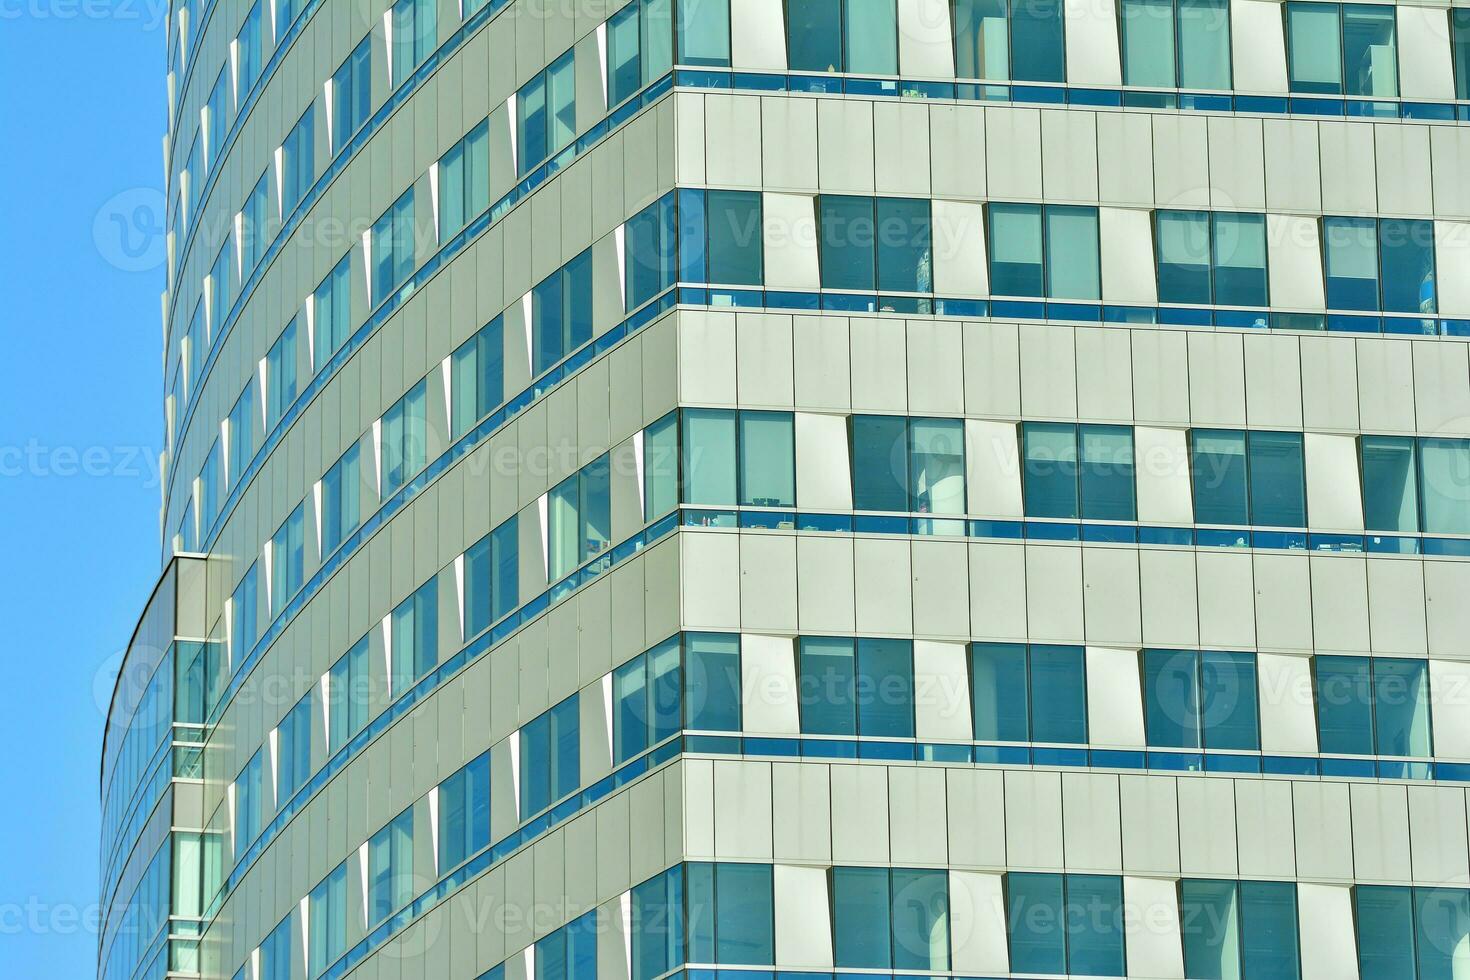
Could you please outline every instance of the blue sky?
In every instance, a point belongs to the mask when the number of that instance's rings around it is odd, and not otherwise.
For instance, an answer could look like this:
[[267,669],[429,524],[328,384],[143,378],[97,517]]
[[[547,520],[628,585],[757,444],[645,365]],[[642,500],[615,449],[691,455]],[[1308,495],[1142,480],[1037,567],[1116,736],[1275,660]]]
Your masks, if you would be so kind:
[[77,978],[95,976],[98,813],[97,770],[109,663],[124,646],[158,569],[156,460],[162,433],[159,303],[163,277],[154,225],[161,225],[161,137],[166,125],[164,33],[157,0],[0,0],[0,409],[0,677],[0,913],[0,976]]

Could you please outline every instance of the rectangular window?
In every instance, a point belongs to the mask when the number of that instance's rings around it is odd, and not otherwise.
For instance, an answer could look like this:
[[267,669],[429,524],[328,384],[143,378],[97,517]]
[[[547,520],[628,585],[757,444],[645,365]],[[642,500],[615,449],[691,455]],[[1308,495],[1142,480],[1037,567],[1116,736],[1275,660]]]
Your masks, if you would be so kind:
[[1044,295],[1043,269],[1042,208],[1037,205],[1005,204],[989,204],[989,282],[992,293],[1001,296],[1019,296],[1040,297]]
[[371,674],[369,639],[364,636],[330,668],[328,676],[328,751],[334,754],[349,742],[366,725],[376,689]]
[[1373,311],[1379,309],[1379,267],[1375,221],[1367,218],[1330,218],[1323,218],[1323,237],[1325,253],[1327,306],[1332,309]]
[[[1361,885],[1354,888],[1359,967],[1361,980],[1416,980],[1414,904],[1414,890],[1408,887],[1368,886]],[[1453,976],[1453,969],[1449,968],[1440,973],[1426,973],[1425,976]]]
[[678,638],[672,638],[613,671],[613,750],[614,766],[627,761],[678,732],[680,728],[680,650]]
[[301,587],[303,583],[304,553],[304,504],[299,504],[275,533],[272,538],[271,614],[277,616]]
[[773,871],[770,865],[692,863],[687,865],[688,883],[689,960],[734,965],[771,964],[774,960]]
[[909,505],[908,493],[907,420],[901,417],[853,415],[849,419],[851,446],[853,501],[856,510],[905,512]]
[[441,242],[450,240],[473,219],[489,208],[488,135],[488,121],[481,123],[446,153],[439,163],[439,238]]
[[360,492],[361,488],[360,457],[359,445],[353,444],[323,477],[321,499],[321,551],[324,556],[331,554],[360,524],[361,512]]
[[1211,217],[1212,226],[1213,302],[1218,305],[1254,307],[1268,307],[1268,280],[1264,214],[1214,213]]
[[951,0],[952,22],[955,35],[955,54],[956,76],[960,78],[1004,81],[1010,78],[1009,49],[1009,25],[1007,13],[1007,0]]
[[1034,742],[1080,744],[1087,742],[1086,668],[1084,651],[1081,647],[1032,645],[1029,650],[1031,738]]
[[230,115],[228,92],[226,86],[227,65],[218,75],[207,102],[205,116],[206,142],[205,163],[206,173],[213,173],[220,161],[225,138],[228,132]]
[[1427,661],[1422,660],[1376,657],[1372,659],[1375,750],[1380,755],[1423,758],[1432,755]]
[[764,507],[795,507],[794,433],[792,412],[740,411],[739,416],[739,501],[742,505]]
[[701,276],[694,280],[733,285],[759,285],[763,283],[763,251],[761,193],[746,191],[708,191],[706,203],[707,217],[707,277]]
[[1124,973],[1122,879],[1117,876],[1010,873],[1006,875],[1011,967],[1016,972],[1122,977]]
[[928,514],[964,514],[966,509],[964,438],[963,419],[911,419],[909,423],[909,511]]
[[288,801],[300,787],[304,785],[311,772],[312,746],[311,742],[312,722],[311,709],[314,701],[309,692],[285,715],[277,729],[277,776],[276,799],[278,807]]
[[850,638],[804,636],[799,638],[797,669],[800,712],[800,729],[803,734],[852,736],[857,734],[855,642]]
[[266,400],[265,425],[266,431],[272,430],[294,404],[297,396],[297,333],[296,322],[294,318],[285,328],[268,353],[266,361]]
[[390,693],[396,697],[435,666],[438,658],[438,638],[437,623],[438,607],[437,578],[431,578],[414,593],[395,608],[391,616]]
[[1451,22],[1451,41],[1455,74],[1456,100],[1470,100],[1470,9],[1452,8],[1450,12]]
[[1023,481],[1025,514],[1029,517],[1071,519],[1079,517],[1078,482],[1077,427],[1069,423],[1023,423],[1022,430],[1024,458]]
[[539,375],[590,340],[592,333],[591,251],[589,247],[532,289],[533,375]]
[[490,778],[489,753],[477,757],[441,784],[439,795],[439,846],[438,869],[441,875],[456,868],[490,843]]
[[684,503],[703,505],[730,505],[736,501],[736,434],[735,415],[734,411],[686,409],[682,411],[682,491],[681,498]]
[[1380,219],[1378,223],[1381,291],[1381,308],[1387,312],[1432,314],[1437,311],[1434,223],[1428,220]]
[[1418,482],[1422,500],[1421,526],[1425,533],[1470,534],[1470,440],[1442,438],[1420,438],[1418,442],[1419,466]]
[[631,976],[634,980],[652,980],[685,962],[684,865],[676,865],[667,871],[633,887],[630,894]]
[[838,867],[831,870],[835,961],[838,968],[863,968],[940,971],[949,970],[948,899],[947,874],[942,871],[877,868],[854,868]]
[[392,42],[391,59],[392,68],[391,85],[396,88],[412,75],[414,71],[433,51],[437,44],[436,0],[396,0],[391,9]]
[[728,67],[730,63],[730,13],[728,0],[679,0],[676,11],[677,19],[678,63],[684,65],[711,67]]
[[610,500],[609,457],[605,454],[550,490],[548,505],[548,538],[549,572],[552,581],[557,581],[581,564],[609,548]]
[[235,276],[231,256],[231,242],[228,234],[217,255],[211,268],[210,279],[210,301],[209,305],[210,321],[210,336],[219,336],[230,312],[234,297]]
[[294,944],[298,930],[292,914],[288,914],[272,931],[261,945],[258,980],[291,980],[291,965],[297,957]]
[[264,806],[263,763],[261,750],[257,750],[235,779],[235,810],[234,847],[236,862],[240,861],[248,848],[260,833]]
[[684,703],[686,728],[701,731],[739,732],[741,728],[741,674],[739,636],[731,634],[691,633],[685,635]]
[[504,350],[503,317],[497,316],[460,347],[453,356],[451,389],[452,394],[451,428],[456,439],[500,405],[504,398]]
[[232,594],[231,609],[231,663],[238,663],[251,652],[258,638],[258,601],[257,564],[252,564],[242,577]]
[[679,463],[678,420],[676,413],[672,412],[643,430],[644,502],[644,521],[649,522],[673,510],[678,502]]
[[933,266],[930,202],[926,199],[880,198],[875,200],[877,221],[875,234],[878,289],[884,292],[933,292],[932,274]]
[[635,1],[629,3],[609,19],[606,33],[607,41],[607,81],[608,103],[610,108],[618,106],[641,88],[644,81],[642,75],[640,41],[640,16],[641,4]]
[[1049,205],[1044,208],[1046,243],[1047,296],[1053,299],[1096,300],[1101,299],[1098,212],[1095,207],[1084,207]]
[[248,279],[262,259],[269,240],[268,213],[268,171],[259,177],[242,208],[240,234],[241,276],[242,280]]
[[1231,88],[1230,22],[1228,0],[1123,0],[1122,12],[1123,78],[1126,85],[1168,88],[1227,90]]
[[1066,80],[1065,61],[1064,6],[1062,0],[1011,0],[1010,20],[1012,69],[1012,79],[1016,81],[1051,82],[1062,82]]
[[865,737],[892,738],[913,738],[915,733],[913,657],[911,641],[894,639],[858,638],[855,687],[858,712],[858,735]]
[[1303,438],[1302,433],[1250,431],[1247,438],[1250,493],[1250,523],[1260,526],[1304,528],[1307,522],[1305,492]]
[[368,844],[368,925],[372,927],[406,904],[413,896],[413,811],[410,807],[403,811],[386,827],[372,837]]
[[1365,436],[1359,437],[1365,526],[1369,531],[1397,531],[1415,533],[1419,531],[1416,441],[1411,437]]
[[573,695],[525,725],[520,731],[521,791],[521,816],[527,819],[575,791],[580,784],[580,747],[578,697]]
[[316,976],[337,960],[346,950],[347,899],[346,894],[347,863],[343,862],[312,890],[308,898],[309,928],[308,944],[309,975]]
[[898,73],[896,0],[842,0],[844,24],[844,39],[845,71],[852,73],[874,75],[894,75]]
[[[1240,921],[1236,881],[1183,879],[1180,883],[1180,923],[1186,975],[1204,980],[1237,980],[1241,979]],[[1297,974],[1291,973],[1284,975],[1293,979]]]
[[371,38],[365,38],[333,74],[331,81],[331,151],[335,155],[345,147],[368,120],[371,104]]
[[1247,489],[1246,441],[1244,432],[1227,430],[1192,430],[1190,434],[1192,482],[1194,494],[1194,515],[1196,523],[1240,526],[1250,523]]
[[253,88],[261,73],[262,63],[261,6],[257,0],[246,17],[236,40],[237,48],[237,82],[235,96],[235,103],[237,110]]
[[1365,657],[1317,656],[1313,662],[1320,752],[1331,754],[1372,755],[1373,751],[1372,694],[1373,690],[1370,659]]
[[625,279],[626,311],[631,312],[673,285],[677,260],[675,198],[669,193],[627,221],[625,225],[626,259]]
[[1209,213],[1201,211],[1174,211],[1160,210],[1155,213],[1158,296],[1159,302],[1204,305],[1211,303],[1210,267]]
[[345,255],[317,288],[313,295],[313,371],[320,371],[347,341],[350,328],[350,257]]
[[407,280],[415,265],[416,243],[413,188],[409,188],[375,223],[371,230],[372,262],[372,301],[374,305],[382,302]]
[[569,51],[521,88],[517,96],[519,173],[524,175],[569,143],[575,135],[575,88],[573,52]]
[[1241,914],[1241,937],[1243,976],[1251,978],[1294,978],[1299,976],[1296,895],[1295,884],[1287,882],[1241,881],[1239,887]]
[[1302,93],[1396,98],[1398,91],[1394,10],[1376,5],[1292,2],[1287,4],[1288,63],[1290,91]]
[[1419,980],[1450,977],[1462,969],[1470,928],[1470,891],[1454,888],[1431,888],[1415,887],[1414,892],[1415,945]]
[[788,62],[791,70],[807,72],[837,72],[845,70],[842,43],[842,0],[790,0],[786,5]]
[[381,468],[380,497],[386,501],[426,465],[426,382],[420,381],[382,417],[380,467]]
[[874,202],[873,198],[823,194],[818,197],[819,255],[822,288],[873,291],[875,287],[874,248],[875,243]]
[[281,211],[283,216],[291,215],[313,185],[315,178],[314,139],[314,115],[312,106],[308,106],[285,140],[282,147],[281,196]]
[[1025,742],[1030,740],[1027,651],[1024,644],[992,643],[973,643],[971,647],[971,688],[974,735],[978,741]]
[[1082,425],[1078,427],[1080,443],[1079,482],[1082,519],[1087,520],[1130,521],[1136,520],[1133,433],[1131,426]]
[[534,949],[534,980],[596,980],[597,952],[597,916],[595,911],[585,914],[536,942]]
[[1259,749],[1257,729],[1257,690],[1254,658],[1250,654],[1188,651],[1144,650],[1144,674],[1147,741],[1150,746],[1181,748]]

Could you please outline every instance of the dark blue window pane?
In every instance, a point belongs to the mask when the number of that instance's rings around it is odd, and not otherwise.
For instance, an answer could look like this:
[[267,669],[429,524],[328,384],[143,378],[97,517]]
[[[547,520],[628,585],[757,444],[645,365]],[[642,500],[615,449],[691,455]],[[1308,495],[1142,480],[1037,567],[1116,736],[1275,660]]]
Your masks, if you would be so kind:
[[1024,645],[1016,644],[978,643],[972,647],[974,733],[977,740],[1022,742],[1029,740],[1029,719],[1027,689],[1027,653]]
[[1034,741],[1052,743],[1085,743],[1087,739],[1086,716],[1086,680],[1084,652],[1080,647],[1033,646],[1030,650],[1032,736]]
[[821,284],[823,288],[872,291],[875,287],[874,250],[875,246],[874,198],[822,194],[819,199],[819,212]]
[[843,70],[842,45],[841,0],[789,0],[786,6],[788,28],[787,32],[788,62],[791,70],[810,72],[834,72]]
[[1243,525],[1248,523],[1245,436],[1243,432],[1227,430],[1193,430],[1191,434],[1192,476],[1196,523],[1205,524]]
[[1136,517],[1134,485],[1134,456],[1132,427],[1121,426],[1084,425],[1079,427],[1080,454],[1079,477],[1081,496],[1081,517],[1086,520],[1108,520],[1131,521]]
[[635,215],[626,223],[626,310],[632,311],[673,284],[676,261],[675,246],[675,211],[672,194],[667,196]]
[[1242,924],[1243,975],[1251,980],[1297,980],[1298,974],[1296,895],[1294,883],[1243,881],[1240,885]]
[[906,420],[899,416],[851,416],[851,425],[854,509],[860,510],[896,511],[903,512],[908,509],[908,494]]
[[687,724],[689,729],[740,732],[740,660],[738,636],[724,634],[687,634],[686,641],[685,699]]
[[891,870],[891,897],[893,940],[893,968],[898,969],[943,972],[950,969],[948,922],[948,873],[942,870],[913,870],[896,868]]
[[718,864],[715,869],[717,911],[716,934],[716,963],[759,965],[774,963],[773,908],[773,883],[771,866],[755,864]]
[[856,686],[859,720],[859,735],[871,737],[909,738],[914,734],[912,645],[906,640],[861,638],[857,642],[857,671]]
[[881,292],[929,292],[933,290],[930,203],[927,199],[878,198],[876,202],[877,222],[876,230],[878,287]]
[[1146,650],[1144,654],[1144,672],[1147,744],[1151,746],[1186,748],[1200,748],[1199,717],[1199,653],[1190,651]]
[[708,228],[707,202],[708,194],[705,190],[680,188],[677,192],[677,218],[679,227],[678,244],[678,267],[677,280],[683,282],[709,282]]
[[1201,686],[1200,711],[1205,747],[1213,749],[1254,750],[1259,748],[1256,668],[1254,655],[1243,653],[1206,651],[1201,656],[1200,682]]
[[1413,903],[1411,889],[1404,887],[1358,886],[1355,890],[1360,980],[1415,980]]
[[1065,82],[1065,56],[1062,0],[1012,0],[1011,18],[1012,77],[1019,81]]
[[1424,220],[1382,219],[1379,223],[1379,246],[1381,261],[1382,309],[1391,312],[1434,314],[1437,309],[1435,275],[1434,222]]
[[1251,523],[1261,526],[1306,527],[1306,519],[1303,438],[1301,433],[1254,431],[1249,433],[1250,513]]
[[681,683],[680,650],[678,639],[673,637],[648,652],[648,681],[650,689],[650,709],[652,714],[650,730],[650,744],[656,744],[678,732],[681,725],[680,712],[681,702],[680,687]]
[[1333,754],[1371,754],[1373,750],[1372,691],[1369,659],[1364,657],[1317,656],[1314,663],[1320,751]]
[[1066,879],[1067,905],[1067,933],[1068,971],[1074,975],[1120,977],[1124,975],[1124,957],[1122,923],[1122,877],[1095,875],[1067,875]]
[[711,963],[716,961],[716,933],[717,911],[715,888],[715,865],[708,863],[689,863],[687,867],[687,919],[688,955],[692,962]]
[[1006,875],[1010,963],[1012,972],[1030,974],[1063,974],[1067,972],[1063,906],[1063,877],[1058,874],[1038,874],[1013,873]]
[[857,733],[855,701],[855,659],[854,640],[846,638],[804,637],[800,641],[799,681],[800,717],[801,732],[807,734],[853,735]]
[[1370,530],[1418,532],[1419,528],[1416,452],[1415,441],[1410,437],[1368,436],[1361,436],[1361,462],[1365,527]]
[[886,868],[837,868],[832,869],[834,925],[834,962],[838,968],[887,969],[891,967],[889,874]]
[[614,714],[613,737],[613,760],[615,765],[634,757],[647,748],[648,735],[647,714],[648,701],[646,656],[641,656],[613,671],[613,706]]
[[763,282],[761,196],[759,192],[733,191],[708,191],[707,201],[709,282],[736,285],[759,285]]
[[1057,423],[1027,423],[1023,425],[1025,514],[1030,517],[1075,519],[1079,516],[1077,434],[1076,425]]

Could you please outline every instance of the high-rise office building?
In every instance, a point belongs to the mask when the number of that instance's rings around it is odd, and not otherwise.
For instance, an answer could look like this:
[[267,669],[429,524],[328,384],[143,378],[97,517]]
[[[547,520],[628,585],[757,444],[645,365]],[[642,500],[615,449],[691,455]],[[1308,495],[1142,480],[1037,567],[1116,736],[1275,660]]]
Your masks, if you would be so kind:
[[882,976],[1461,980],[1470,975],[1470,181],[1470,7],[1250,0],[179,0],[169,12],[168,246],[161,580],[130,646],[103,743],[100,980],[198,976],[212,980],[688,980]]

